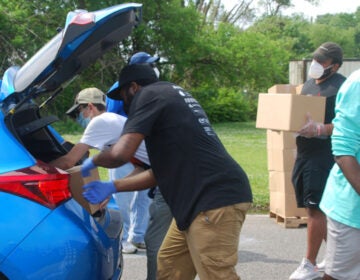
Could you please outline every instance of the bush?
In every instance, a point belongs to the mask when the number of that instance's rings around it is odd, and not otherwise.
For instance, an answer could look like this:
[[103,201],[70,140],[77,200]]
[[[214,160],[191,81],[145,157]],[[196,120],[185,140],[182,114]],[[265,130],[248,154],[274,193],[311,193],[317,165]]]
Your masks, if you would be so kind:
[[214,123],[227,122],[242,122],[252,120],[254,119],[255,106],[248,93],[247,93],[241,89],[225,88],[219,88],[221,89],[208,91],[207,89],[200,89],[193,91],[193,95],[199,102],[202,106],[208,116],[209,120]]

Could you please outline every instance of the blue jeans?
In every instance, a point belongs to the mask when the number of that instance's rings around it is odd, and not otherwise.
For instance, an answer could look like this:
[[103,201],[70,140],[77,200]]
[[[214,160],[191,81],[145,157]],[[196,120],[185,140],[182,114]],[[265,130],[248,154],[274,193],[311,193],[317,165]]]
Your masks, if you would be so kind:
[[[126,241],[138,243],[144,243],[144,236],[148,225],[149,217],[149,211],[148,211],[151,200],[147,194],[149,190],[142,190],[144,191],[126,192],[120,192],[113,195],[114,198],[120,210],[123,220],[123,237],[122,241]],[[109,169],[109,176],[110,180],[113,180],[121,178],[129,174],[134,168],[130,162],[120,167],[113,169]]]

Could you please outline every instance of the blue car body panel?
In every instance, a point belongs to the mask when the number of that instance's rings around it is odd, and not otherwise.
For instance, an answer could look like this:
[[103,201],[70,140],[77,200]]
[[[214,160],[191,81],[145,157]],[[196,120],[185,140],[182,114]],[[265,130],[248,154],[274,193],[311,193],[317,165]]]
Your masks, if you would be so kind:
[[[116,239],[112,240],[107,237],[102,227],[98,225],[86,212],[81,206],[71,199],[61,206],[52,211],[31,201],[14,201],[19,203],[17,209],[20,215],[19,219],[27,222],[19,224],[17,219],[0,221],[0,225],[5,223],[7,231],[18,234],[7,236],[5,232],[0,233],[1,240],[6,244],[5,248],[1,248],[0,255],[0,271],[4,272],[10,279],[111,279],[116,266],[114,262],[118,256],[119,241]],[[11,205],[6,203],[6,199],[13,204],[14,198],[6,197],[11,195],[0,193],[0,210],[10,209]],[[68,236],[72,238],[63,238]]]
[[0,110],[0,137],[1,141],[0,148],[0,174],[14,170],[34,165],[36,161],[33,157],[18,141],[10,132],[4,123],[4,115]]
[[[12,195],[4,192],[0,192],[0,210],[8,213],[0,219],[0,238],[2,245],[0,248],[0,265],[3,261],[6,258],[31,231],[49,214],[51,210],[32,201],[23,199],[22,197]],[[17,216],[17,220],[13,218]],[[24,222],[19,223],[19,220]]]

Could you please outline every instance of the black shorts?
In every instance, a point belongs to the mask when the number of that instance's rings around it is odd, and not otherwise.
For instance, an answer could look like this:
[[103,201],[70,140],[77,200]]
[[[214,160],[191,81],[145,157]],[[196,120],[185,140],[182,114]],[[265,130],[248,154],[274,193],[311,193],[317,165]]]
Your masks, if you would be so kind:
[[296,199],[297,203],[297,207],[302,208],[310,208],[319,209],[319,205],[326,183],[329,173],[334,163],[333,156],[329,157],[298,158],[296,159],[292,175],[292,181],[295,191]]

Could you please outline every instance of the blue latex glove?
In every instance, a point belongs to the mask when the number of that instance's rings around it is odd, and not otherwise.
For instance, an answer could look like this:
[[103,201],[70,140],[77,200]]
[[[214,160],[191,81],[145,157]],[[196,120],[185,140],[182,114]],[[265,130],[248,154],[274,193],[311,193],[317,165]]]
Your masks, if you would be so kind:
[[102,202],[112,194],[116,192],[116,190],[114,182],[110,181],[105,182],[99,181],[93,181],[83,186],[83,197],[88,201],[93,204],[97,204]]
[[81,172],[83,177],[89,177],[90,175],[90,171],[95,168],[96,168],[96,166],[93,162],[93,158],[91,157],[90,157],[86,159],[83,163],[81,167]]

